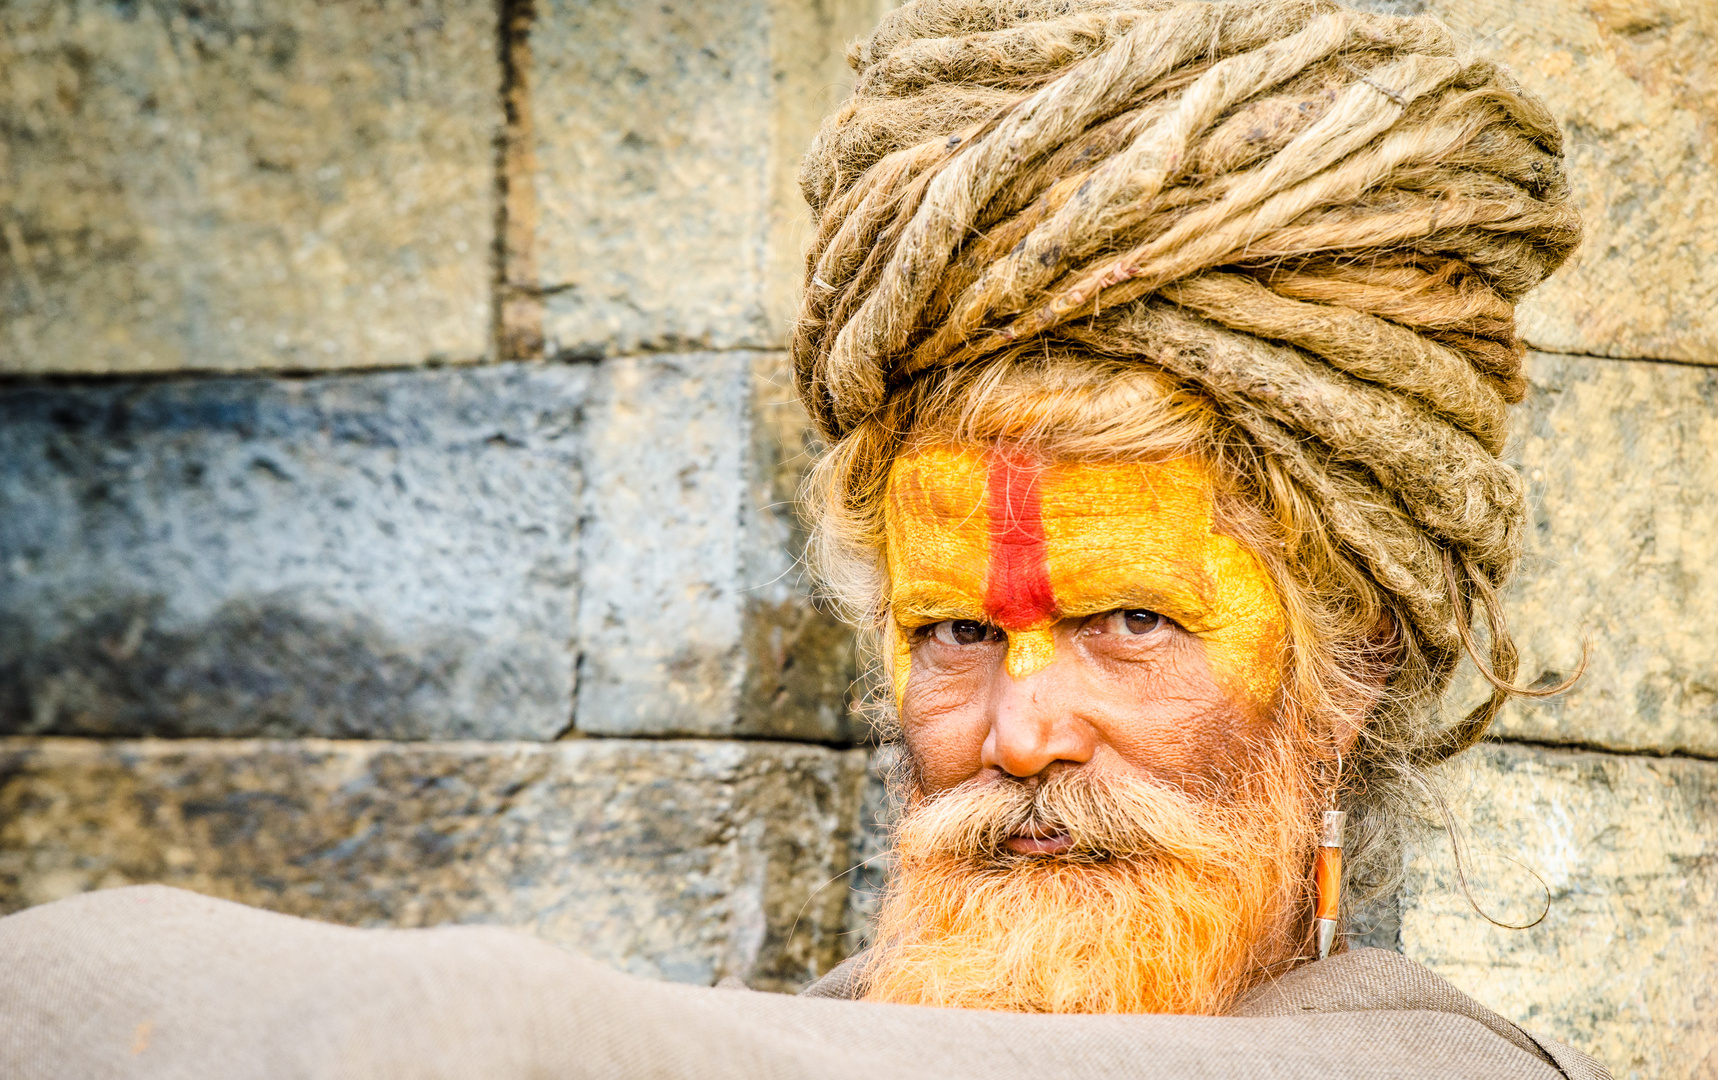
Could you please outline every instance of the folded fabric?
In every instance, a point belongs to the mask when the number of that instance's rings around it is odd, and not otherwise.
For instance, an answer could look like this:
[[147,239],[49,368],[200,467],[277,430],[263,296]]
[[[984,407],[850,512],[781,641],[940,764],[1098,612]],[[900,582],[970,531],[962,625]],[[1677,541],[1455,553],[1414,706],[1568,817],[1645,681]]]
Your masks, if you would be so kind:
[[657,983],[621,973],[524,933],[485,927],[396,930],[347,928],[284,916],[157,885],[95,892],[0,918],[0,1074],[13,1080],[148,1078],[166,1080],[547,1078],[614,1077],[770,1080],[789,1077],[1061,1080],[1157,1076],[1213,1080],[1305,1080],[1457,1077],[1591,1080],[1609,1075],[1595,1061],[1551,1041],[1529,1037],[1407,959],[1367,949],[1307,967],[1248,997],[1236,1016],[1041,1016],[932,1009]]

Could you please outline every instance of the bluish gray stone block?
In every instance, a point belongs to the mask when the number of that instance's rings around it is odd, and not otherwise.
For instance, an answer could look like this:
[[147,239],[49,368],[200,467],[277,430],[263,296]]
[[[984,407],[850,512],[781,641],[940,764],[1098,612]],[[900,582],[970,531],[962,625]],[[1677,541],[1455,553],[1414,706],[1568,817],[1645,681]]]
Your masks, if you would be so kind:
[[553,739],[573,714],[581,423],[591,372],[584,366],[508,366],[301,379],[230,379],[9,387],[0,392],[0,730],[12,733]]

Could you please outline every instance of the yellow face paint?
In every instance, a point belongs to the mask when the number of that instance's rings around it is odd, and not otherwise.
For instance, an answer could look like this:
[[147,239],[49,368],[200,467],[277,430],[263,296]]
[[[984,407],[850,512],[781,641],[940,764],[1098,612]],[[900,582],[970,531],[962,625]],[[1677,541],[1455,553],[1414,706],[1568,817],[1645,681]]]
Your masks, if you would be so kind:
[[996,624],[1008,633],[1006,671],[1021,679],[1049,665],[1055,654],[1055,623],[1121,609],[1150,609],[1171,619],[1204,642],[1211,668],[1224,689],[1263,705],[1278,690],[1286,617],[1268,572],[1258,558],[1233,539],[1214,531],[1212,482],[1201,464],[1187,457],[1162,462],[1048,465],[1006,452],[937,447],[898,459],[892,467],[884,506],[891,609],[896,623],[894,682],[898,701],[908,682],[913,630],[951,618]]

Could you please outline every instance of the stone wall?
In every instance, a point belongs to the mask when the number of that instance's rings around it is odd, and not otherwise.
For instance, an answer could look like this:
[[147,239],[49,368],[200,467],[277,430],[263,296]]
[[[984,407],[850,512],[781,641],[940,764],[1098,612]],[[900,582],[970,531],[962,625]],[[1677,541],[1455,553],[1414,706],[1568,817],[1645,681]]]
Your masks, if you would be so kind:
[[881,14],[875,3],[288,0],[280,4],[25,0],[0,11],[0,680],[0,912],[120,882],[163,881],[295,913],[372,926],[491,921],[527,928],[646,975],[708,983],[732,974],[764,989],[799,987],[848,953],[850,867],[869,765],[847,701],[857,671],[850,633],[810,603],[792,498],[811,446],[781,355],[807,219],[793,180],[798,150],[847,89],[843,47]]
[[[590,0],[286,0],[278,4],[20,0],[0,8],[0,764],[0,911],[125,881],[159,880],[301,914],[377,926],[479,921],[521,926],[653,977],[790,989],[860,943],[887,861],[879,844],[887,757],[868,750],[849,703],[857,667],[849,635],[810,602],[790,500],[812,445],[781,355],[807,219],[792,179],[799,148],[846,91],[843,43],[867,30],[887,0]],[[1555,682],[1591,650],[1583,684],[1553,704],[1508,707],[1494,740],[1444,776],[1478,906],[1517,931],[1475,914],[1434,821],[1371,940],[1403,949],[1522,1021],[1601,1054],[1621,1077],[1706,1078],[1718,1060],[1718,501],[1718,6],[1708,0],[1372,0],[1372,6],[1446,18],[1564,116],[1574,184],[1590,235],[1574,266],[1523,304],[1532,389],[1510,450],[1535,496],[1527,564],[1509,599],[1528,677]],[[1451,708],[1480,695],[1470,673]]]

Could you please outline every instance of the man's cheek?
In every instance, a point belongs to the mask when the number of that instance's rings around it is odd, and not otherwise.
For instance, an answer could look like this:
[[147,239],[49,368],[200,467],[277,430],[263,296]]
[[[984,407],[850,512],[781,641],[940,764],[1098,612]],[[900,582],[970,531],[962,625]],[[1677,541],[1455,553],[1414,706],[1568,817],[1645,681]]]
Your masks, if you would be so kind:
[[985,705],[981,697],[976,700],[965,693],[952,691],[938,679],[915,682],[902,707],[902,737],[925,792],[930,793],[960,784],[979,773],[988,725],[984,723]]
[[985,694],[990,680],[996,677],[998,666],[1005,666],[1008,653],[1001,646],[976,646],[952,647],[919,637],[898,653],[897,663],[906,673],[906,678],[897,680],[897,705],[918,702],[933,704],[938,710],[948,708],[951,704],[977,699]]

